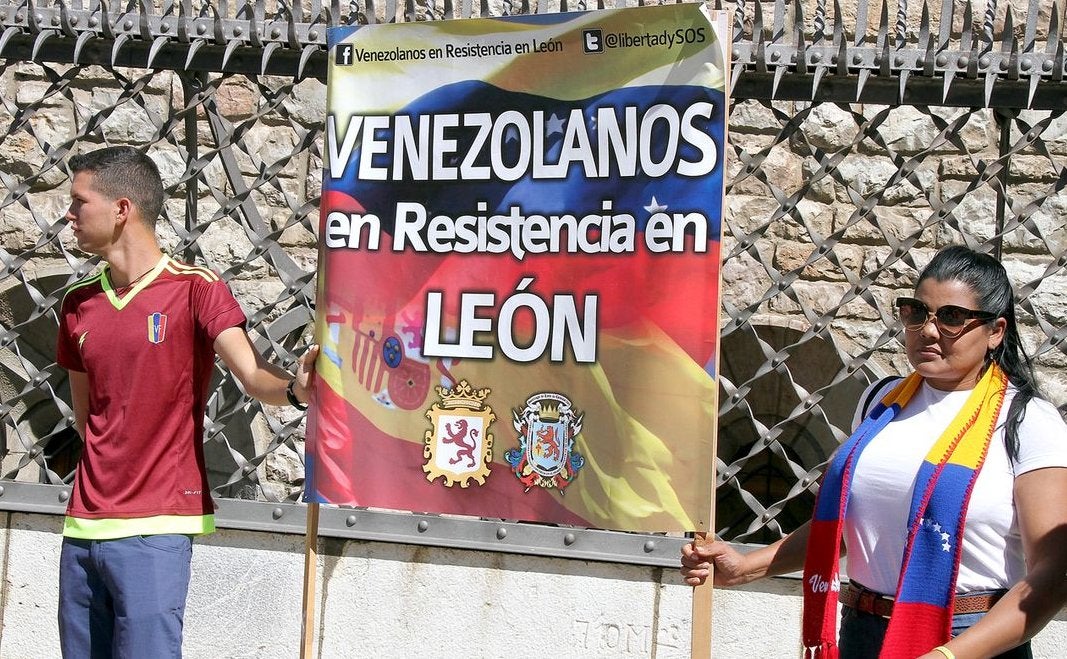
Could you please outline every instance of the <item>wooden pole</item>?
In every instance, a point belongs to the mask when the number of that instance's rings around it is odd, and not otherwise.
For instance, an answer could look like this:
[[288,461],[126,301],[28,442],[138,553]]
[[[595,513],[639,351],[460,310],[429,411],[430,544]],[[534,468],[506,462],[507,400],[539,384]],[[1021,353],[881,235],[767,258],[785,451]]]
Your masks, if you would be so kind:
[[[712,611],[714,568],[713,563],[708,577],[704,584],[693,587],[691,611],[692,626],[690,651],[692,659],[712,659]],[[724,34],[717,34],[724,47],[723,62],[725,67],[724,80],[731,81],[731,50],[732,42],[733,10],[722,10],[724,12],[712,11],[708,17],[714,22],[725,14]],[[711,478],[712,488],[709,504],[708,528],[714,529],[716,494],[714,485],[717,481],[714,458],[712,458]],[[715,360],[713,377],[717,385],[719,381],[720,345],[720,336],[716,333],[714,350]],[[729,121],[724,124],[723,145],[723,171],[726,171],[727,146],[729,142]],[[711,457],[717,455],[717,442],[718,422],[712,430],[710,453]],[[710,541],[705,532],[695,532],[693,542],[698,547]],[[721,314],[722,280],[722,267],[719,263],[719,279],[716,290],[719,300],[719,310]],[[729,117],[730,94],[728,85],[726,88],[724,116]],[[727,209],[725,184],[722,189],[721,209]],[[718,24],[714,30],[719,31]]]
[[312,502],[307,504],[307,516],[303,594],[302,607],[303,614],[302,623],[302,638],[300,654],[300,659],[309,659],[313,656],[315,621],[315,601],[317,566],[317,534],[319,514],[319,503]]
[[[691,637],[691,659],[710,659],[712,655],[712,615],[713,573],[703,585],[693,587],[691,618],[692,622]],[[706,533],[697,533],[694,538],[694,544],[699,546],[707,542]]]

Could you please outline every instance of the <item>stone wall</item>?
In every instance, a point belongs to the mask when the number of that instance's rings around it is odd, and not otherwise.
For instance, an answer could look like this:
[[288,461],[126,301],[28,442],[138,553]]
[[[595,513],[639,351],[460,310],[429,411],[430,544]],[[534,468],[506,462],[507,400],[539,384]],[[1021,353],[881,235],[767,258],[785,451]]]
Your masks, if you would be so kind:
[[[739,153],[730,163],[724,255],[737,251],[738,240],[749,240],[751,247],[724,262],[724,299],[739,308],[760,299],[784,273],[796,273],[790,293],[775,295],[759,308],[756,323],[813,325],[804,310],[820,314],[838,309],[831,325],[834,341],[846,355],[855,355],[871,348],[891,321],[892,300],[912,288],[917,272],[940,246],[954,242],[988,243],[996,232],[996,193],[991,183],[974,186],[981,170],[999,158],[1000,128],[992,109],[896,107],[740,101],[731,112],[731,142]],[[1061,406],[1067,403],[1067,357],[1062,346],[1049,346],[1049,327],[1062,328],[1067,320],[1067,273],[1060,258],[1067,250],[1067,226],[1063,217],[1067,196],[1056,191],[1044,200],[1063,172],[1067,121],[1056,119],[1040,134],[1045,153],[1025,152],[1010,159],[1007,214],[1026,221],[1003,237],[1003,261],[1015,285],[1028,299],[1019,320],[1028,349],[1039,354],[1036,364],[1047,396]],[[908,368],[899,339],[882,346],[873,356],[878,372],[906,372]],[[914,164],[910,179],[887,185],[902,163]],[[818,161],[842,155],[833,175],[823,175]],[[800,194],[801,198],[792,214],[782,216],[782,200]],[[1047,113],[1023,112],[1017,120],[1031,125],[1047,117]],[[836,237],[826,255],[808,263],[830,236]],[[866,217],[856,209],[872,197],[879,200]],[[863,275],[871,277],[871,285],[858,292],[854,287]],[[934,221],[938,209],[952,208],[946,220]],[[956,122],[959,129],[946,135],[943,128]],[[792,134],[787,123],[803,117]],[[914,242],[902,253],[894,246]],[[876,305],[859,293],[872,294]],[[1040,324],[1028,311],[1040,313]]]
[[[586,561],[320,538],[314,576],[313,657],[328,659],[421,657],[435,659],[549,656],[561,659],[690,658],[692,589],[684,585],[677,570]],[[223,530],[195,542],[184,632],[183,656],[193,659],[298,657],[301,649],[303,540],[301,536]],[[61,517],[12,513],[0,527],[0,657],[59,658],[56,612]],[[711,625],[712,656],[733,659],[794,659],[800,655],[800,581],[794,578],[776,578],[714,592]],[[1035,659],[1058,659],[1067,643],[1067,611],[1061,611],[1033,641]]]
[[[864,369],[827,393],[821,409],[839,429],[848,423],[858,388],[876,374],[908,371],[892,313],[892,299],[911,290],[917,272],[937,248],[951,242],[987,245],[996,235],[999,178],[988,174],[1000,165],[1003,117],[991,109],[739,100],[732,105],[723,247],[724,342],[731,332],[747,333],[766,343],[770,328],[787,328],[783,361],[748,384],[749,401],[768,400],[769,408],[750,405],[751,418],[788,415],[791,409],[777,393],[802,384],[805,375],[821,370],[830,376],[857,360]],[[211,74],[204,77],[199,95],[192,79],[173,72],[0,61],[0,240],[7,269],[0,281],[0,323],[14,332],[21,354],[0,343],[0,391],[11,397],[41,368],[51,376],[57,397],[64,396],[62,374],[52,370],[47,312],[42,310],[32,332],[25,321],[39,301],[64,286],[74,267],[88,267],[62,223],[68,181],[61,164],[69,154],[111,144],[146,145],[159,164],[170,196],[157,229],[165,248],[222,272],[253,321],[253,334],[263,340],[270,323],[299,301],[279,276],[274,246],[304,274],[316,270],[317,199],[321,178],[325,86],[315,79]],[[1061,407],[1067,405],[1067,356],[1063,343],[1067,317],[1067,233],[1063,213],[1067,198],[1060,190],[1067,150],[1067,119],[1025,110],[1009,120],[1008,145],[1023,144],[1008,162],[1004,261],[1023,299],[1022,327],[1048,397]],[[269,423],[293,423],[299,417],[291,410],[268,410],[266,418],[254,408],[207,444],[220,483],[254,462],[256,483],[241,482],[226,494],[279,500],[295,496],[303,475],[299,437],[265,453],[274,436]],[[7,431],[4,473],[29,460],[18,479],[42,478],[32,467],[34,441],[61,421],[43,387],[35,410],[25,403],[15,415],[25,430]],[[754,339],[743,351],[723,353],[724,373],[731,362],[752,361],[754,374],[770,359]],[[824,445],[839,439],[830,427],[821,433]],[[249,210],[264,223],[258,230],[246,219]],[[855,24],[855,10],[845,7],[845,25]],[[814,454],[800,466],[808,470],[821,460]],[[812,368],[812,355],[826,356],[821,368]],[[1016,14],[1030,5],[1017,0],[1010,4]],[[867,22],[876,25],[878,13],[872,6]],[[807,2],[808,17],[818,3]]]

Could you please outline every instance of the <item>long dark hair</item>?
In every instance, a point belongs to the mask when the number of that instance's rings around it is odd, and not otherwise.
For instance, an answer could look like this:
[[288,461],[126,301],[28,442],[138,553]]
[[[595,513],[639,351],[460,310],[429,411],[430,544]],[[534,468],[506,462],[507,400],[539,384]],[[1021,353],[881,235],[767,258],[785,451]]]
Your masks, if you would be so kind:
[[997,348],[991,351],[987,358],[1000,366],[1017,390],[1009,408],[1005,425],[1005,446],[1009,456],[1014,461],[1018,456],[1018,428],[1024,417],[1026,408],[1031,399],[1040,397],[1032,362],[1022,346],[1016,321],[1014,292],[1003,265],[993,257],[959,245],[942,248],[923,270],[916,285],[927,279],[939,281],[958,281],[964,283],[977,297],[980,310],[991,312],[1006,321],[1004,338]]

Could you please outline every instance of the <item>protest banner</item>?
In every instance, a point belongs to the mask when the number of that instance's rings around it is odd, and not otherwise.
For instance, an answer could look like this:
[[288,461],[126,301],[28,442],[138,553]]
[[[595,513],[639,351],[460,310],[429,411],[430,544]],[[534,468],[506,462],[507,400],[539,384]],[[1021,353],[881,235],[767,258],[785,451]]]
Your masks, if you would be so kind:
[[329,74],[321,215],[316,340],[323,347],[308,425],[306,501],[457,514],[646,532],[705,531],[711,524],[717,391],[720,244],[726,116],[726,18],[696,3],[614,10],[333,28],[329,32]]

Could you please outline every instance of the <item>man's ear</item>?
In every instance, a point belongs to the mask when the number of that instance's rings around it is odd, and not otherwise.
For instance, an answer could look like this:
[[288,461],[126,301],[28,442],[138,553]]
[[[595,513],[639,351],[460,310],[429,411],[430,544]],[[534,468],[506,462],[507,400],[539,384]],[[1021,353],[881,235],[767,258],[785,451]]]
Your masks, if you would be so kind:
[[121,197],[115,201],[116,209],[117,212],[121,221],[125,222],[129,220],[134,212],[134,207],[129,198]]

